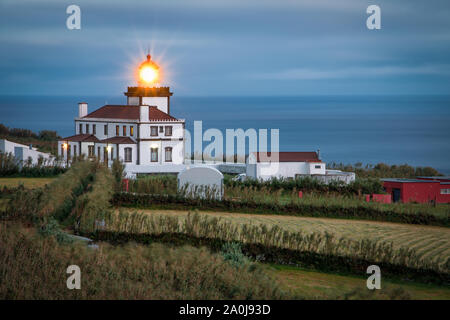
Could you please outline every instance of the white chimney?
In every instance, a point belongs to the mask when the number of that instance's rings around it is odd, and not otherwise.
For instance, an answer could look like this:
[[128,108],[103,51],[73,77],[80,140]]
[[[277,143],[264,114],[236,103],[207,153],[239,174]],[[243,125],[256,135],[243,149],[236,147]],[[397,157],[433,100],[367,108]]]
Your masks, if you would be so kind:
[[79,109],[79,113],[78,117],[81,118],[87,115],[88,113],[88,104],[84,102],[80,102],[82,103],[78,103]]
[[149,106],[147,105],[141,105],[140,108],[140,121],[143,122],[148,122],[149,120]]

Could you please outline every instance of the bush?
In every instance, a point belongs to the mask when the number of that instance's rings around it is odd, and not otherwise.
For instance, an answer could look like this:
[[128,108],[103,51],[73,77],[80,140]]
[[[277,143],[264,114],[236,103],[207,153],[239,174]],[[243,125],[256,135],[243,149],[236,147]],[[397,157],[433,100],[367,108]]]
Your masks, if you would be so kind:
[[239,243],[235,242],[230,242],[232,243],[227,242],[222,246],[221,253],[225,261],[227,261],[236,267],[240,267],[248,263],[249,261],[246,256],[242,253],[241,245]]

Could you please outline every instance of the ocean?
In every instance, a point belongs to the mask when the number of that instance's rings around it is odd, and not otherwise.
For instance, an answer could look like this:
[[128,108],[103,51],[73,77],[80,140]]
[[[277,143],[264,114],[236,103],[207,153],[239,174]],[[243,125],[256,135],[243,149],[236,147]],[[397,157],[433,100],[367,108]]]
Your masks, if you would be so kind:
[[[203,130],[210,128],[218,128],[225,134],[226,128],[280,129],[280,151],[311,151],[320,149],[322,159],[327,162],[375,164],[381,162],[392,164],[409,164],[415,166],[431,166],[446,174],[450,174],[450,96],[315,96],[293,97],[179,97],[175,95],[171,98],[171,114],[176,117],[186,119],[186,128],[192,131],[194,120],[203,120]],[[92,96],[88,97],[52,96],[0,96],[0,122],[10,127],[28,128],[36,132],[43,129],[55,130],[62,136],[71,136],[74,132],[74,118],[78,111],[77,103],[81,101],[88,102],[90,112],[105,104],[126,104],[125,96],[110,97]]]

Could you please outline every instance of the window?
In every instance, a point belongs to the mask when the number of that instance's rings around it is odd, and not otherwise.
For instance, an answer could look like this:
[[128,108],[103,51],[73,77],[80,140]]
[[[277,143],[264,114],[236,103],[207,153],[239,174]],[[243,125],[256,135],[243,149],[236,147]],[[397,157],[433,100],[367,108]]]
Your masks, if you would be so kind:
[[164,132],[164,130],[163,126],[160,126],[159,128],[159,132],[162,133]]
[[97,156],[100,161],[101,155],[101,147],[98,147],[97,152]]
[[150,135],[153,136],[158,136],[158,127],[156,126],[151,126],[150,128],[151,130]]
[[89,146],[88,147],[88,156],[89,158],[93,158],[95,156],[94,153],[94,147],[95,146],[91,145]]
[[116,136],[119,136],[119,131],[120,133],[119,129],[119,125],[116,125]]
[[158,148],[151,148],[151,162],[158,162]]
[[165,136],[172,136],[172,126],[165,126]]
[[62,144],[61,147],[61,157],[64,157],[64,144]]
[[106,135],[107,137],[108,133],[108,125],[104,125],[104,135]]
[[124,149],[125,153],[125,162],[132,162],[132,148],[127,147],[127,148]]
[[126,126],[123,126],[123,136],[126,136]]
[[70,160],[71,156],[71,146],[72,145],[68,144],[67,158]]
[[80,122],[79,127],[79,134],[82,134],[83,132],[82,128],[82,124]]
[[94,123],[92,127],[93,127],[92,130],[94,131],[92,131],[95,136],[96,132],[96,126]]
[[89,124],[86,124],[86,134],[89,134]]
[[77,153],[77,147],[78,146],[74,145],[74,157],[76,157]]
[[315,169],[321,169],[321,165],[315,165]]
[[441,189],[440,192],[440,194],[450,194],[450,189]]
[[108,161],[108,151],[107,147],[104,147],[103,150],[104,156],[103,154],[104,158],[104,162],[107,163]]
[[165,150],[165,161],[168,162],[172,162],[172,147],[166,147]]
[[134,134],[134,127],[132,126],[130,126],[130,136],[133,136]]

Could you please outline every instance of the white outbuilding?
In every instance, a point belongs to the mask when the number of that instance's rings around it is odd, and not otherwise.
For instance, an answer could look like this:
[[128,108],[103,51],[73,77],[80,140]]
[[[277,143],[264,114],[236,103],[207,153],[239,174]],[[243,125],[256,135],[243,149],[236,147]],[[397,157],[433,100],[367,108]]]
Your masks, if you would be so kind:
[[254,152],[249,155],[247,159],[246,173],[247,177],[260,180],[268,180],[272,178],[297,178],[303,176],[325,175],[326,171],[326,164],[320,160],[318,152]]
[[178,175],[178,190],[185,193],[186,196],[191,197],[222,199],[224,190],[223,183],[224,176],[220,171],[212,167],[201,166],[197,167],[193,167],[182,170]]

